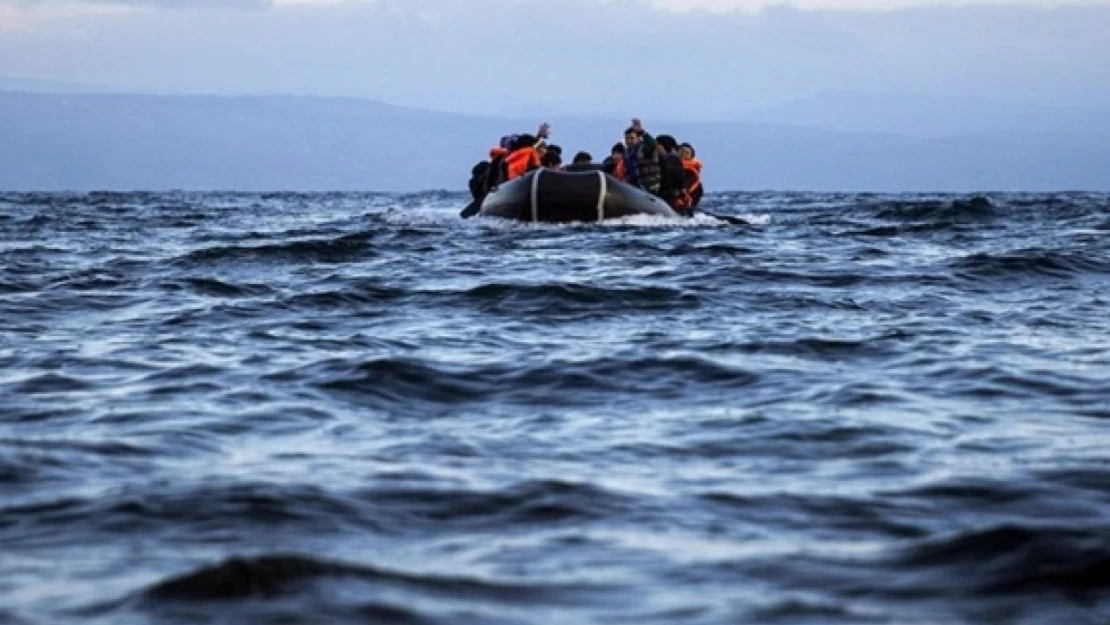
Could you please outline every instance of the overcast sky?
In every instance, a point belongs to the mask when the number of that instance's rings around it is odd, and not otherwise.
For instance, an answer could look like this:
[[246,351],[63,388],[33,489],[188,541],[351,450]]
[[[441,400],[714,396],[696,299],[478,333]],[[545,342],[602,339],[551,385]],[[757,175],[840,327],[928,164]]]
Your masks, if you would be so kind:
[[1110,2],[1060,1],[1022,2],[1000,0],[971,3],[941,0],[796,0],[789,4],[756,0],[377,0],[362,2],[315,0],[0,0],[0,78],[36,79],[153,93],[347,95],[460,112],[524,113],[540,108],[580,114],[634,109],[645,114],[711,118],[831,91],[878,92],[986,99],[1076,107],[1110,107]]

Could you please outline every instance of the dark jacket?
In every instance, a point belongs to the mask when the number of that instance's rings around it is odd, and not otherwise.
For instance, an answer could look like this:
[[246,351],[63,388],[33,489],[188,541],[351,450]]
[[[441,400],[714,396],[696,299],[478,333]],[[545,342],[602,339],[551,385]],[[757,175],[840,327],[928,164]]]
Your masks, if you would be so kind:
[[470,192],[474,200],[480,202],[488,193],[490,186],[488,183],[489,174],[491,167],[490,161],[483,161],[476,164],[472,169],[471,177],[468,184]]
[[660,184],[658,196],[665,201],[673,208],[677,208],[677,200],[686,187],[686,176],[681,157],[674,153],[665,153],[660,158]]
[[660,194],[661,172],[661,166],[657,152],[657,143],[652,135],[645,132],[642,136],[642,141],[627,151],[624,159],[627,182],[656,195]]

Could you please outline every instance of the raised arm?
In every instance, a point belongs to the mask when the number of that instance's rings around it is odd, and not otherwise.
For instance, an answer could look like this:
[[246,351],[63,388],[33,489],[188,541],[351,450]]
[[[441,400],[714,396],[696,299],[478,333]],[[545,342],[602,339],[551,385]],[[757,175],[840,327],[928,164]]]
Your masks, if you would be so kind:
[[657,150],[657,143],[654,137],[649,133],[644,130],[642,121],[638,118],[632,118],[631,127],[639,133],[643,141],[644,145],[641,153],[649,155],[655,154]]

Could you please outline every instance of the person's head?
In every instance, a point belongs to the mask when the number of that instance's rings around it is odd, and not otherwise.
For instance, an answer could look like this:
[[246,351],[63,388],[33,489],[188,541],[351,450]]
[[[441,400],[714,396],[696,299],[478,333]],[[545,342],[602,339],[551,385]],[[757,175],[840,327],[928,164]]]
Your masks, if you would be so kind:
[[557,170],[561,169],[562,164],[562,160],[559,154],[549,149],[541,158],[541,165],[545,168]]
[[562,153],[562,147],[556,144],[551,144],[547,146],[547,150],[556,154],[561,157]]
[[514,150],[533,147],[537,144],[537,139],[535,136],[528,134],[523,134],[518,136],[512,148]]
[[617,143],[612,146],[611,151],[611,157],[614,161],[618,161],[622,159],[625,153],[626,149],[624,143]]
[[574,156],[573,160],[573,164],[578,165],[584,164],[588,164],[592,162],[592,156],[589,152],[581,151]]
[[677,142],[673,136],[664,134],[657,137],[656,140],[658,144],[662,148],[664,152],[669,153],[675,152],[677,150],[678,146]]
[[505,135],[500,138],[499,144],[500,148],[507,149],[505,150],[512,149],[514,143],[518,137],[515,135]]
[[680,147],[680,153],[683,159],[691,159],[696,158],[696,150],[691,144],[687,143],[683,143]]
[[628,127],[624,133],[624,143],[627,148],[631,148],[638,144],[642,141],[642,137],[643,131],[634,127]]

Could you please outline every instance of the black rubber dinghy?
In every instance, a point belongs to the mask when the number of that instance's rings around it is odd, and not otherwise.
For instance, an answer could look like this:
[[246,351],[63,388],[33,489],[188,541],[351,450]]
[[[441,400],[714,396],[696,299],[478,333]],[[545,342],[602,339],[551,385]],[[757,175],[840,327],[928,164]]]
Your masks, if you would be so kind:
[[539,169],[497,187],[483,201],[479,214],[523,221],[556,223],[579,222],[593,222],[636,215],[652,215],[677,218],[677,213],[661,199],[602,172],[567,172]]

